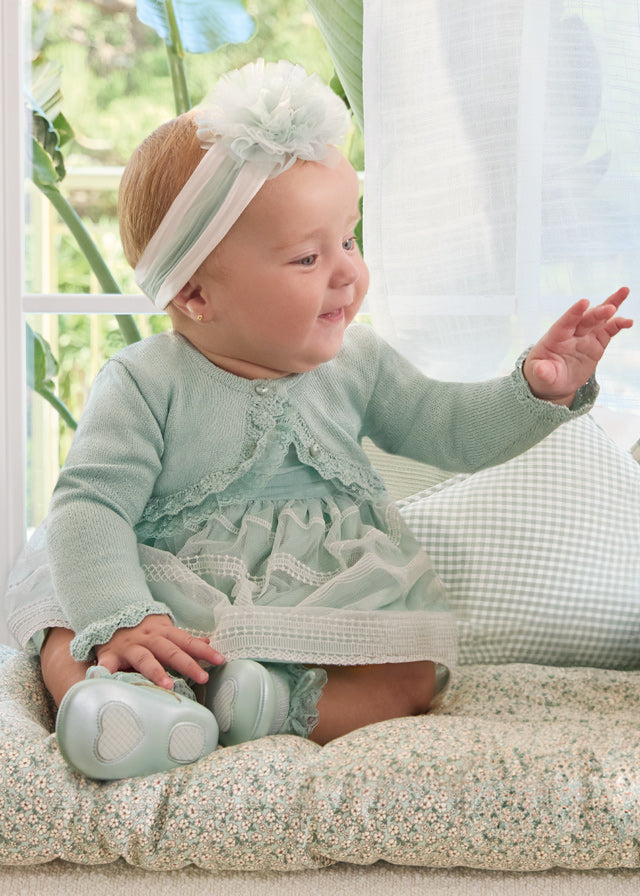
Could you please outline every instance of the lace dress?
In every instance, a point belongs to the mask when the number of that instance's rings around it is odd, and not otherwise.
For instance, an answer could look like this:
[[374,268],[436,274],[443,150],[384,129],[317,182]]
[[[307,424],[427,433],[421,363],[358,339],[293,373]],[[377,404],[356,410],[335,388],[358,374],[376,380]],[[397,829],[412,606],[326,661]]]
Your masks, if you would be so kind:
[[[315,469],[300,462],[292,445],[280,467],[255,494],[256,470],[238,480],[221,495],[209,495],[199,506],[187,508],[153,527],[163,533],[145,539],[138,552],[154,598],[170,606],[178,624],[193,631],[213,633],[212,644],[229,659],[236,657],[313,664],[363,664],[430,659],[450,665],[455,661],[455,625],[446,604],[444,589],[428,557],[422,551],[391,501],[357,501],[341,483],[324,480]],[[246,497],[249,485],[255,493]]]

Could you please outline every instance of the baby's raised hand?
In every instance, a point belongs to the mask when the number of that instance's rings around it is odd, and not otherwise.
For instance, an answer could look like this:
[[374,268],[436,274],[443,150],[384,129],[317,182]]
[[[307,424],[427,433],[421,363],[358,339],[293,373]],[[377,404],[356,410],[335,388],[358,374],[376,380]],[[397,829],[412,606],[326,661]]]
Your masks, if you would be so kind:
[[164,668],[168,667],[202,685],[208,680],[208,673],[199,665],[198,660],[204,661],[212,665],[221,665],[225,659],[211,647],[207,638],[194,636],[175,626],[167,615],[149,615],[135,627],[119,629],[108,642],[95,648],[98,663],[112,673],[119,671],[135,670],[157,685],[169,689],[173,689],[173,682]]
[[628,288],[623,287],[601,304],[591,308],[587,299],[580,300],[567,311],[560,318],[531,350],[524,363],[523,372],[532,392],[536,397],[568,406],[572,405],[577,390],[586,383],[594,372],[610,340],[621,330],[632,326],[632,320],[616,316],[618,309],[629,293]]

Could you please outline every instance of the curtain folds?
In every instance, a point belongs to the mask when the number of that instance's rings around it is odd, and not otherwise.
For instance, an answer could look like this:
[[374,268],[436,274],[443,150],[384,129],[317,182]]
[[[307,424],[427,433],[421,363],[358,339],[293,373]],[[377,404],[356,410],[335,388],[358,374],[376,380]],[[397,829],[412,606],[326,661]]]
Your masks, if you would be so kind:
[[[364,0],[363,49],[363,86],[366,159],[365,194],[365,255],[372,271],[370,308],[376,328],[427,372],[443,378],[476,379],[500,373],[577,297],[600,301],[621,284],[633,288],[628,313],[640,318],[640,185],[640,11],[636,0],[402,0]],[[634,330],[619,337],[600,373],[605,404],[640,414],[640,319]]]

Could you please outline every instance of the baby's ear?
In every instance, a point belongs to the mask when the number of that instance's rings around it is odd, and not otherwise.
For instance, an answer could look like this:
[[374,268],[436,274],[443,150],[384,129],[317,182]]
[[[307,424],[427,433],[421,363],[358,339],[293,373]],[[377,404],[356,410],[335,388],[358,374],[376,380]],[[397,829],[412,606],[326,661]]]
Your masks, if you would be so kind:
[[196,285],[189,281],[173,299],[172,304],[175,308],[192,320],[200,322],[211,319],[209,304],[203,294],[200,286]]

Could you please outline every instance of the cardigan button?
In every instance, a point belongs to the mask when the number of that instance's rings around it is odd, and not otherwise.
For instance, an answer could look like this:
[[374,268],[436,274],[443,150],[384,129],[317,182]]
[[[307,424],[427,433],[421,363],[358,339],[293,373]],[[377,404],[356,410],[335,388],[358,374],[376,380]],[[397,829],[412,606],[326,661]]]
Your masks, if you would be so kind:
[[262,397],[268,393],[269,389],[268,385],[259,382],[254,386],[254,390],[256,394]]
[[322,450],[320,445],[316,442],[314,442],[308,447],[309,454],[312,458],[316,458],[320,455]]

